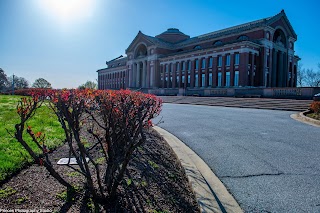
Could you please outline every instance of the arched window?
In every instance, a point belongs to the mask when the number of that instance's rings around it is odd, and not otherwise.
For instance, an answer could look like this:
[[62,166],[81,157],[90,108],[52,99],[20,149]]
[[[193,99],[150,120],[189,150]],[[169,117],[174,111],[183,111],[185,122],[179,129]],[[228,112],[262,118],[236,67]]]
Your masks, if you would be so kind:
[[284,33],[281,29],[277,29],[274,34],[273,41],[275,43],[278,45],[285,47],[287,47],[286,44],[287,42],[286,37]]
[[193,49],[198,50],[202,48],[200,47],[202,46],[198,45],[193,48]]
[[135,57],[136,58],[143,57],[147,56],[147,49],[145,45],[141,44],[140,44],[136,50]]
[[240,35],[242,36],[239,36],[237,40],[241,41],[245,41],[249,40],[249,37],[245,35]]
[[213,44],[213,46],[219,46],[223,44],[223,43],[220,39],[219,41],[215,41]]

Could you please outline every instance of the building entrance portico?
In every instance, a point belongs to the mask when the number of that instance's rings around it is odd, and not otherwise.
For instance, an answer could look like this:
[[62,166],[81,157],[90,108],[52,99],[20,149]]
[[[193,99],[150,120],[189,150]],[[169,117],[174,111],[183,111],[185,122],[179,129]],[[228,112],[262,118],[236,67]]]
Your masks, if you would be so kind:
[[129,79],[130,83],[130,87],[135,88],[147,88],[149,84],[148,79],[147,67],[148,61],[148,53],[147,48],[145,44],[142,44],[138,45],[135,51],[134,58],[132,61],[132,69],[128,71],[132,73],[129,73],[130,78]]
[[131,81],[130,87],[139,88],[146,88],[148,84],[147,79],[147,60],[145,59],[141,60],[135,61],[133,63],[133,68],[131,78],[132,76],[130,83]]

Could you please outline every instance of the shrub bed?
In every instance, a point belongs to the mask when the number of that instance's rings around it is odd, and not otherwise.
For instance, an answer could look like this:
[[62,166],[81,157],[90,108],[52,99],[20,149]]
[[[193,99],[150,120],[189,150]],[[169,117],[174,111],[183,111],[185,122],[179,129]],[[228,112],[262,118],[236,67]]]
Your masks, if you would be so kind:
[[[34,116],[43,104],[47,104],[57,117],[63,130],[68,148],[66,155],[69,159],[75,158],[77,166],[70,165],[68,160],[67,166],[84,178],[83,183],[87,196],[92,200],[97,211],[101,208],[108,209],[116,199],[118,187],[123,178],[129,162],[134,151],[146,141],[146,132],[152,125],[151,120],[159,114],[162,106],[162,101],[155,96],[138,92],[132,92],[128,90],[112,91],[86,90],[29,90],[24,95],[31,95],[31,98],[23,97],[17,107],[17,112],[20,118],[19,122],[16,123],[15,130],[11,135],[21,144],[38,164],[45,167],[52,177],[54,177],[59,183],[67,188],[66,199],[71,199],[74,195],[76,191],[72,183],[64,178],[54,167],[48,155],[49,151],[46,139],[45,132],[39,131],[34,131],[33,127],[26,123]],[[93,157],[98,148],[101,153],[105,163],[101,166]],[[27,132],[36,148],[34,148],[26,141],[24,132]],[[86,131],[90,136],[90,140],[81,137],[83,131]],[[36,152],[41,149],[41,154]]]

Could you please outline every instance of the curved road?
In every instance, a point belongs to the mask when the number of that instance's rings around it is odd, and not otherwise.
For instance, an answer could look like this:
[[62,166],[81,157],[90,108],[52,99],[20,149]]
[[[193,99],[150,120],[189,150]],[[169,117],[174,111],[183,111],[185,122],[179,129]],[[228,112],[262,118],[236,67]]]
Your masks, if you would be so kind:
[[320,212],[320,128],[308,125],[292,119],[289,116],[295,112],[219,107],[169,104],[164,104],[162,114],[153,122],[155,123],[162,116],[163,122],[159,126],[174,134],[200,156],[220,179],[235,198],[245,212]]

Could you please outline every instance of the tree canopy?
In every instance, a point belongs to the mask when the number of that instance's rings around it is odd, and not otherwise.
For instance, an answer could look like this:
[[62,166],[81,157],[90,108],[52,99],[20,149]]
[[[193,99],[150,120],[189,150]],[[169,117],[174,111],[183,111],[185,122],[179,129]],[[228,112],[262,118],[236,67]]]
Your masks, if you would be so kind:
[[[14,76],[14,89],[24,89],[29,88],[29,83],[26,79],[22,77]],[[11,76],[10,75],[9,80],[10,85],[12,85],[13,81],[13,76]]]
[[45,88],[50,89],[52,88],[51,83],[50,83],[46,80],[43,78],[39,78],[37,79],[36,79],[32,86],[34,88]]
[[8,79],[3,69],[0,68],[0,90],[3,90],[7,88],[9,83]]
[[95,82],[91,81],[87,81],[86,83],[79,86],[78,88],[81,89],[87,89],[85,88],[92,89],[97,89],[97,84]]

